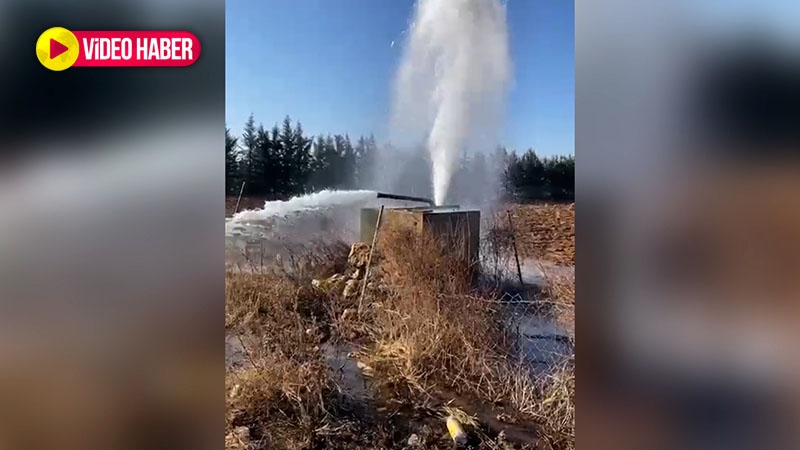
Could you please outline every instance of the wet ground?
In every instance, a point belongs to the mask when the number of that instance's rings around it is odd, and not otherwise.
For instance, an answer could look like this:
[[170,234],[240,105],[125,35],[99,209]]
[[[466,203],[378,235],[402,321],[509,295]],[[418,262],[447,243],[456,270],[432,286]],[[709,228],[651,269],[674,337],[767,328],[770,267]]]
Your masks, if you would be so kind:
[[232,371],[251,369],[253,365],[248,356],[245,346],[246,337],[240,337],[239,335],[231,333],[226,333],[225,340],[225,359],[226,371]]
[[345,343],[335,344],[327,341],[320,347],[332,378],[337,385],[342,404],[356,414],[364,414],[374,400],[372,393],[373,391],[370,379],[364,376],[363,370],[359,367],[359,362],[352,354],[357,350],[354,345]]
[[571,358],[574,353],[574,339],[570,336],[568,331],[559,326],[555,320],[537,315],[528,314],[518,316],[513,325],[517,332],[519,348],[522,359],[536,368],[542,370],[558,365]]

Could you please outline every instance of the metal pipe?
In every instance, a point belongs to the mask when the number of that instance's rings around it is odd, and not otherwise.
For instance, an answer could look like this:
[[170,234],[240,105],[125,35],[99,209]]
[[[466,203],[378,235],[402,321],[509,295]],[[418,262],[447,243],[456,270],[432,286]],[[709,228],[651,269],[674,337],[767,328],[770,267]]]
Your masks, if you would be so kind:
[[377,198],[384,198],[400,200],[419,202],[426,203],[433,207],[435,206],[434,200],[418,197],[410,196],[394,194],[378,192],[377,194]]

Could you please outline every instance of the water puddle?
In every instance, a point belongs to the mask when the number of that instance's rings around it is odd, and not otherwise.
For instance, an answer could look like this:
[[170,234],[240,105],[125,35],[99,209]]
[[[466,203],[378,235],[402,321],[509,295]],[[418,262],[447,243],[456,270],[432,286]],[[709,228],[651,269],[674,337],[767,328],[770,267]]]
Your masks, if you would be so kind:
[[226,334],[225,339],[225,362],[227,370],[245,370],[253,367],[250,360],[247,356],[247,352],[240,338],[234,334]]
[[[547,261],[532,259],[520,260],[520,267],[523,283],[527,285],[542,287],[546,285],[548,278],[574,278],[575,271],[574,266],[570,266],[560,265]],[[518,275],[516,264],[513,258],[505,263],[504,272],[510,279],[517,280]]]
[[560,326],[554,318],[535,314],[523,314],[514,316],[513,325],[517,335],[518,354],[522,360],[528,362],[538,369],[546,369],[558,365],[571,358],[574,353],[574,341],[567,330]]
[[368,378],[364,376],[362,370],[358,365],[358,361],[350,355],[357,349],[352,344],[327,342],[319,346],[334,381],[337,385],[345,406],[354,411],[364,412],[367,406],[373,399],[371,392],[371,384]]

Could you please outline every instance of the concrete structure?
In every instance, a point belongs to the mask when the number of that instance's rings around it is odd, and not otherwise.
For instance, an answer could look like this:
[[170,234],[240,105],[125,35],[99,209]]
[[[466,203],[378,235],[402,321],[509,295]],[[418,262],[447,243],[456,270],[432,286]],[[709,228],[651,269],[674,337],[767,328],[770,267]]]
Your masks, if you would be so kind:
[[[472,263],[477,263],[479,256],[480,228],[480,212],[476,210],[460,210],[458,206],[426,207],[398,208],[385,208],[381,221],[381,230],[398,227],[407,227],[420,233],[427,232],[447,238],[453,238],[459,247],[458,251],[461,256]],[[363,208],[361,212],[360,241],[371,245],[378,213],[378,208]]]

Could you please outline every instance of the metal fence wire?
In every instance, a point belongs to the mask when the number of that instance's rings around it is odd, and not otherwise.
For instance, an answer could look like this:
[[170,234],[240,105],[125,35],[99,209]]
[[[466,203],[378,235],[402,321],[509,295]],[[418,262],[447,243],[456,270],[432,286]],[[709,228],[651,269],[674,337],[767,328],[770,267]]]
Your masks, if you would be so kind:
[[496,302],[503,318],[503,323],[510,335],[515,337],[513,343],[508,349],[509,355],[522,360],[538,368],[545,369],[574,361],[575,336],[574,329],[574,304],[540,299],[527,301],[521,294],[506,292]]
[[562,301],[554,301],[543,299],[527,300],[524,295],[519,293],[506,292],[496,299],[488,299],[484,297],[468,296],[471,300],[485,303],[487,307],[499,312],[499,321],[508,339],[492,343],[492,347],[499,353],[505,355],[509,358],[529,365],[536,371],[545,371],[555,368],[563,368],[565,364],[574,363],[575,342],[574,323],[574,304]]

